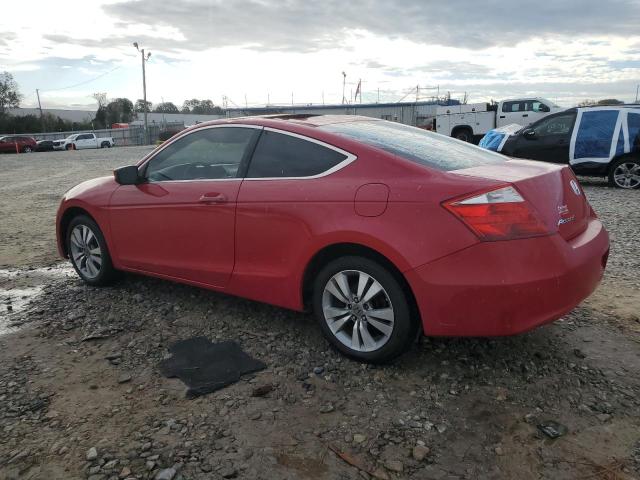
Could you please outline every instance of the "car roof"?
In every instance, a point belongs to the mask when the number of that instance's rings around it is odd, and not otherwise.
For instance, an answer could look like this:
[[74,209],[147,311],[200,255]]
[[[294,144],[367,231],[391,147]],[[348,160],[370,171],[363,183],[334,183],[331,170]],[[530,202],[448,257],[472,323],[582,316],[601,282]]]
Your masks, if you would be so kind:
[[328,115],[306,114],[270,114],[272,115],[249,116],[214,120],[197,124],[190,128],[196,128],[210,125],[229,124],[247,124],[265,126],[277,128],[278,126],[282,127],[288,124],[310,127],[319,127],[330,124],[354,122],[365,121],[383,121],[379,119],[358,115]]

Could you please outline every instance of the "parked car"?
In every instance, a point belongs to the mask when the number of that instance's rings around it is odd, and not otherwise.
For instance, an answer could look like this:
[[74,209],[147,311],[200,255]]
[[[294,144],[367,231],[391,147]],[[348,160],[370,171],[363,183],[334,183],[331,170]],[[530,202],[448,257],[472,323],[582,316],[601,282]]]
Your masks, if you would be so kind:
[[54,149],[53,146],[53,141],[51,140],[39,140],[41,141],[37,141],[36,151],[42,152],[43,151],[51,151]]
[[563,109],[548,99],[533,97],[504,100],[496,104],[482,103],[445,106],[439,106],[436,113],[435,130],[439,133],[469,142],[475,141],[475,143],[491,129],[515,123],[525,126]]
[[93,133],[85,133],[81,134],[73,134],[62,140],[56,140],[53,145],[55,150],[72,150],[86,149],[109,148],[113,147],[115,143],[112,137],[98,137]]
[[69,257],[78,275],[89,285],[103,285],[115,279],[117,271],[136,272],[219,291],[299,311],[313,309],[326,338],[342,353],[363,361],[383,362],[405,351],[417,335],[488,336],[517,334],[564,316],[594,290],[603,275],[609,249],[608,235],[568,167],[514,160],[438,134],[392,122],[356,116],[283,115],[208,122],[187,129],[145,156],[138,164],[116,169],[114,175],[86,181],[65,193],[57,214],[57,236],[60,255]]
[[35,140],[32,137],[20,135],[14,135],[12,136],[6,136],[0,137],[0,152],[5,153],[29,153],[35,150],[37,145]]
[[522,128],[506,138],[499,151],[508,156],[568,165],[579,175],[603,177],[607,177],[611,186],[628,189],[640,189],[640,108],[617,107],[575,108],[551,115],[538,121],[526,128]]

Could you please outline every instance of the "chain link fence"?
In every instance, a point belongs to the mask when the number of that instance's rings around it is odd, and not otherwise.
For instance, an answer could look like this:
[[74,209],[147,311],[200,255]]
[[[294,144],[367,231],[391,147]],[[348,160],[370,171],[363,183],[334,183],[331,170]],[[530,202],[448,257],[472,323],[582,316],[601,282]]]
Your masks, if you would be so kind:
[[[93,133],[98,137],[112,137],[116,146],[137,146],[147,144],[145,136],[144,126],[133,125],[126,128],[119,128],[92,130],[57,132],[51,132],[31,134],[25,134],[25,136],[30,136],[38,140],[54,140],[63,139],[73,134],[88,133]],[[173,131],[179,130],[184,128],[184,124],[180,122],[175,123],[153,124],[148,126],[149,140],[148,144],[155,144],[159,139],[160,133],[168,130]]]

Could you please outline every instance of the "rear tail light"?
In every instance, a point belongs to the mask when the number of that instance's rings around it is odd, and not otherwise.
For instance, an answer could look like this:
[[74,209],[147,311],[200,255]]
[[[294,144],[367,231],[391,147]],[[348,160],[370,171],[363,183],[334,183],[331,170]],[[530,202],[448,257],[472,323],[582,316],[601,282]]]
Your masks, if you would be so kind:
[[444,202],[443,206],[457,217],[483,241],[493,241],[526,238],[551,234],[548,227],[538,219],[532,207],[513,186],[506,186],[489,191]]

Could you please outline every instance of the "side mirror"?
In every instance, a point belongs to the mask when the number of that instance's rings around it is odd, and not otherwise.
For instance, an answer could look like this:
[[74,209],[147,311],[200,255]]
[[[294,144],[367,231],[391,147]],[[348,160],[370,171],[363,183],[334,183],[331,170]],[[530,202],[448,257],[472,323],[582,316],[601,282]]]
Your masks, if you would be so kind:
[[135,185],[141,183],[141,178],[139,174],[138,167],[134,165],[132,166],[126,166],[118,168],[114,170],[114,176],[117,183],[121,185]]
[[534,130],[529,128],[527,129],[525,129],[522,133],[523,137],[527,138],[528,139],[534,139],[536,136],[536,134]]

